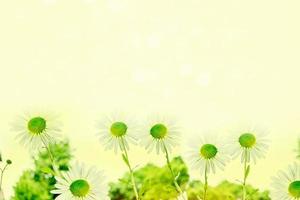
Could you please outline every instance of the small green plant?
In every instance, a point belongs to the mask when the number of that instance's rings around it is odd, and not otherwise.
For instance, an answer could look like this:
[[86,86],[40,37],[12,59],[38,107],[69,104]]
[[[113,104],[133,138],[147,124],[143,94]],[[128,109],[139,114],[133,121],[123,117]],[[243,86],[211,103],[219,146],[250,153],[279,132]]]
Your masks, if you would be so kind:
[[[54,189],[55,181],[53,170],[54,168],[52,160],[50,158],[49,151],[43,148],[37,155],[33,157],[34,163],[34,169],[26,170],[20,178],[14,188],[15,193],[14,194],[13,200],[50,200],[56,196],[49,192]],[[71,152],[70,146],[68,141],[61,141],[61,142],[50,144],[49,147],[55,160],[56,167],[59,171],[61,173],[68,170],[70,161],[72,157]]]
[[3,182],[4,174],[8,167],[8,166],[12,164],[12,161],[9,159],[7,159],[7,160],[3,162],[2,154],[0,151],[0,200],[4,200],[3,188],[2,187]]
[[26,170],[22,174],[14,188],[14,195],[11,200],[50,200],[54,199],[53,195],[49,193],[51,189],[52,189],[54,184],[54,180],[53,177],[49,178],[44,175],[44,173],[38,172],[34,170]]
[[[233,200],[242,199],[243,193],[243,188],[244,187],[239,184],[232,183],[228,181],[224,181],[214,187],[210,185],[209,190],[210,191],[207,195],[207,200]],[[190,200],[197,200],[202,199],[198,197],[201,196],[200,197],[204,194],[203,187],[203,183],[199,181],[191,181],[188,186],[187,188],[188,198]],[[246,188],[248,194],[247,199],[248,200],[271,200],[269,196],[269,192],[267,191],[260,191],[260,190],[249,185],[247,185]]]
[[[135,171],[135,175],[137,183],[139,187],[140,195],[143,200],[152,200],[157,199],[166,200],[175,199],[178,195],[174,182],[172,175],[170,173],[168,165],[161,167],[156,166],[152,164],[147,164],[147,165]],[[118,182],[110,183],[109,196],[111,200],[121,200],[119,199],[133,200],[135,199],[133,189],[127,184],[130,183],[130,174],[126,173]],[[189,180],[189,176],[187,167],[183,161],[180,157],[175,157],[170,163],[171,166],[175,173],[180,174],[177,180],[180,187],[187,185]]]

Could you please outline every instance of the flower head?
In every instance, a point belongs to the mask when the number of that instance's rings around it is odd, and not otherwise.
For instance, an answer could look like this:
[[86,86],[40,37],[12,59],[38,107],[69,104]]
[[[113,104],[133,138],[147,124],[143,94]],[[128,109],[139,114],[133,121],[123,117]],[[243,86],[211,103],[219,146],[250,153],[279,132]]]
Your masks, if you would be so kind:
[[27,114],[24,116],[17,118],[13,123],[13,130],[15,130],[18,134],[17,133],[17,138],[20,142],[20,143],[30,147],[33,149],[39,148],[42,146],[49,145],[47,144],[52,143],[61,135],[59,134],[61,125],[56,119],[56,117],[48,114],[41,113],[38,113],[34,114]]
[[286,171],[279,171],[277,175],[277,177],[273,177],[273,181],[272,184],[273,190],[271,191],[272,199],[277,200],[295,200],[300,199],[300,168],[299,164],[295,163],[292,165],[290,165]]
[[135,135],[137,131],[137,129],[133,122],[129,119],[124,117],[120,114],[113,115],[115,116],[105,118],[99,125],[97,125],[98,134],[100,137],[100,141],[105,147],[105,149],[114,149],[115,153],[117,153],[119,149],[120,151],[124,150],[123,148],[129,149],[129,143],[136,144],[136,140]]
[[265,131],[259,131],[258,129],[252,128],[248,128],[241,130],[235,131],[234,136],[231,140],[228,145],[228,148],[232,155],[234,159],[235,158],[239,156],[241,156],[241,162],[245,162],[250,163],[251,159],[255,164],[257,160],[258,159],[264,157],[268,149],[268,145],[269,141],[266,139],[266,135],[267,135]]
[[161,117],[157,117],[156,119],[152,120],[150,120],[150,122],[145,128],[144,132],[141,137],[140,143],[150,152],[155,148],[157,153],[162,152],[164,152],[166,148],[168,150],[166,151],[171,151],[173,147],[175,147],[178,143],[179,137],[179,133],[178,129],[174,124],[167,120]]
[[219,142],[217,137],[208,136],[203,139],[195,140],[191,141],[189,145],[189,150],[187,154],[187,158],[190,162],[192,167],[196,169],[200,169],[201,172],[204,172],[206,167],[208,173],[212,172],[215,173],[217,167],[218,168],[223,170],[226,164],[229,160],[229,158],[225,150],[224,145]]
[[57,200],[73,199],[76,200],[91,200],[102,199],[104,198],[106,189],[104,183],[104,178],[101,172],[97,171],[96,168],[87,168],[82,164],[76,163],[69,171],[62,174],[62,177],[55,177],[57,182],[55,185],[55,189],[50,192],[54,194],[58,194]]

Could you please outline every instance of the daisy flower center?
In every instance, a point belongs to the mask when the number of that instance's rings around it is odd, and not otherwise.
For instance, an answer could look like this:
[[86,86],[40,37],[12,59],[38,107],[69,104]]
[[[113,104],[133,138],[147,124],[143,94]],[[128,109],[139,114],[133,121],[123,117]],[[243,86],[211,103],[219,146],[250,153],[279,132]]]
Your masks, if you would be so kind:
[[156,139],[163,139],[167,134],[167,127],[163,124],[155,124],[155,125],[151,127],[150,132],[150,133],[152,136],[153,137]]
[[90,190],[90,186],[88,182],[87,181],[82,179],[78,179],[78,180],[73,181],[71,185],[70,186],[70,190],[73,195],[77,197],[82,197],[86,196],[89,192]]
[[300,180],[296,180],[298,181],[295,181],[291,183],[290,184],[288,189],[289,193],[292,197],[297,198],[297,199],[300,198]]
[[29,131],[32,133],[37,135],[43,133],[41,132],[45,131],[46,127],[46,120],[44,118],[40,117],[35,117],[31,119],[30,119],[27,125]]
[[126,135],[128,127],[127,126],[124,122],[115,122],[111,125],[110,130],[112,135],[116,137],[121,137],[125,135]]
[[200,155],[204,157],[206,159],[211,159],[215,157],[217,155],[218,151],[217,147],[215,145],[211,144],[206,144],[202,146],[200,150]]
[[256,143],[256,137],[251,133],[246,133],[242,134],[239,138],[239,142],[242,147],[247,148],[252,148]]

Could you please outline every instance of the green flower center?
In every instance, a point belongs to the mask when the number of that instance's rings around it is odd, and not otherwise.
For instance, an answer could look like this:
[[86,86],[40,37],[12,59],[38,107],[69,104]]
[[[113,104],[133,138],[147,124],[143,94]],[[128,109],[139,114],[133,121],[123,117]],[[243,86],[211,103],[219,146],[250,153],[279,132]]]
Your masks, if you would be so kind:
[[242,134],[239,138],[239,142],[242,147],[247,148],[252,148],[256,143],[256,137],[251,133],[246,133]]
[[127,126],[124,122],[115,122],[111,125],[110,130],[112,135],[116,137],[121,137],[125,135],[126,135],[128,127]]
[[211,144],[205,144],[201,147],[200,151],[200,155],[204,157],[206,159],[211,159],[215,157],[217,155],[218,151],[217,147],[215,145]]
[[300,180],[296,180],[298,181],[295,181],[291,183],[290,184],[288,189],[289,193],[292,197],[297,198],[297,199],[300,198]]
[[46,127],[46,120],[44,118],[40,117],[35,117],[31,119],[30,119],[27,125],[29,131],[32,133],[37,135],[43,133],[41,132],[45,131]]
[[82,179],[79,179],[75,181],[70,185],[70,190],[73,195],[77,197],[84,197],[88,194],[90,190],[90,186],[88,182],[87,181]]
[[167,135],[167,131],[168,131],[166,126],[163,124],[155,124],[150,130],[150,134],[156,139],[162,139]]

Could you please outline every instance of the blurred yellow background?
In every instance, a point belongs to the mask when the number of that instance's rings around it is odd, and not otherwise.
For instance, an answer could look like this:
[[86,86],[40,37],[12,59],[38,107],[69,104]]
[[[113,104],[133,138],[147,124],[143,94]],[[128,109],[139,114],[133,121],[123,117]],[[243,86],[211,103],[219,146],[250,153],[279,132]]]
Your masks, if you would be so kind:
[[[203,130],[216,128],[225,133],[241,121],[248,121],[268,128],[272,142],[266,159],[261,161],[255,166],[249,179],[250,183],[263,188],[268,188],[271,176],[295,160],[296,141],[300,127],[300,99],[299,86],[300,62],[299,58],[300,46],[299,10],[300,0],[281,1],[267,0],[242,1],[238,0],[217,1],[183,0],[166,1],[160,0],[143,1],[139,0],[10,0],[0,1],[0,149],[5,156],[13,159],[13,164],[6,174],[4,185],[5,195],[11,195],[13,186],[24,169],[32,166],[31,153],[14,139],[16,133],[10,132],[10,124],[15,117],[34,107],[42,108],[60,114],[60,118],[64,125],[63,134],[69,139],[75,151],[75,159],[97,166],[105,171],[108,181],[115,180],[127,170],[120,157],[104,150],[96,139],[94,124],[105,115],[117,110],[135,115],[142,123],[151,113],[159,113],[173,116],[181,126],[184,139],[199,137]],[[147,155],[143,148],[135,147],[130,150],[131,159],[134,164],[142,165],[150,161],[159,164],[164,164],[164,157],[153,154]],[[243,175],[238,161],[233,161],[224,172],[219,172],[210,178],[214,184],[226,178],[234,182]],[[200,178],[198,171],[192,171],[192,179]],[[172,155],[183,154],[182,148],[178,148]]]

